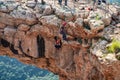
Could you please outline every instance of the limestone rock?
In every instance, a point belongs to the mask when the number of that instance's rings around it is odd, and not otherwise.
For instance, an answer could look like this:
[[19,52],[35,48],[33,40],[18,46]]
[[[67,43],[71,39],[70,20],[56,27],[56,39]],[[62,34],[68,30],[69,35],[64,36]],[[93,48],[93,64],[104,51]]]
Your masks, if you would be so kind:
[[115,54],[111,54],[113,53],[109,54],[104,58],[110,61],[116,61],[118,59],[115,58]]
[[112,34],[113,32],[114,31],[110,28],[106,28],[105,27],[103,36],[106,40],[111,41],[112,40],[110,35],[107,34]]
[[[54,1],[50,0],[49,1],[48,4],[43,5],[38,1],[38,3],[34,3],[32,0],[24,2],[24,1],[19,0],[20,4],[15,2],[0,0],[5,4],[3,10],[8,11],[6,10],[10,11],[9,13],[2,11],[0,11],[0,38],[4,39],[11,43],[18,52],[19,53],[18,55],[14,55],[11,51],[9,54],[15,58],[17,58],[23,62],[25,63],[32,64],[36,65],[38,67],[47,69],[59,75],[61,80],[97,80],[95,79],[102,80],[119,80],[120,78],[120,70],[119,61],[116,60],[117,55],[111,55],[104,56],[106,52],[107,54],[106,46],[114,37],[119,40],[120,38],[120,34],[119,23],[117,27],[116,26],[112,26],[104,27],[105,25],[109,25],[110,22],[108,22],[109,18],[111,17],[109,12],[107,18],[104,16],[105,11],[99,8],[95,11],[90,11],[86,10],[86,6],[88,8],[89,5],[85,4],[85,10],[79,10],[79,6],[82,6],[83,2],[79,5],[78,6],[79,1],[75,3],[75,7],[70,4],[74,4],[70,2],[69,8],[68,6],[59,6],[56,2],[58,1],[55,1],[55,5],[50,3]],[[63,19],[64,20],[68,23],[65,27],[67,36],[67,41],[63,40],[62,39],[62,34],[61,36],[60,31],[62,24]],[[56,36],[57,36],[61,39],[62,43],[62,45],[60,49],[56,49],[55,44],[56,42],[54,38]],[[85,25],[90,25],[90,29],[86,29]],[[100,32],[104,32],[103,33],[102,37],[99,38]],[[20,54],[25,54],[27,55],[20,57],[19,58],[19,54]],[[107,64],[103,61],[113,62],[108,64]],[[1,47],[3,48],[4,47],[0,46],[0,55],[2,54],[1,51]],[[33,58],[28,60],[28,56]],[[97,41],[92,43],[92,39],[93,40]],[[73,7],[76,9],[71,9],[71,6]],[[106,20],[104,21],[101,20],[105,18]],[[10,51],[8,51],[4,53],[6,54]],[[6,6],[8,4],[9,8]],[[44,0],[44,1],[48,1],[49,0]],[[8,47],[7,50],[9,50]],[[114,22],[117,23],[119,22]]]
[[55,15],[56,15],[61,19],[65,19],[67,21],[72,21],[76,18],[75,13],[76,12],[71,11],[70,12],[68,8],[62,9],[57,8],[55,11]]
[[1,3],[0,4],[0,11],[3,12],[8,12],[8,10],[5,4]]
[[64,14],[65,20],[69,21],[73,21],[75,18],[74,13],[73,13],[69,11],[68,12],[64,12]]
[[6,27],[6,25],[2,23],[0,23],[0,29],[2,29]]
[[92,31],[94,28],[96,31],[100,30],[104,28],[104,24],[103,21],[99,20],[91,20],[89,21],[89,25]]
[[43,12],[43,15],[49,15],[53,13],[53,11],[52,6],[50,6],[48,5],[47,7],[47,4]]
[[58,25],[58,23],[59,25],[61,20],[59,19],[54,15],[49,15],[51,16],[43,16],[38,20],[43,24],[41,25],[45,25],[48,26],[46,25],[53,26],[57,27]]
[[35,11],[41,14],[42,14],[45,8],[45,5],[43,5],[39,3],[37,3],[34,9],[35,9]]
[[4,36],[7,41],[11,43],[13,43],[14,36],[13,38],[14,34],[15,36],[16,31],[17,30],[9,27],[5,27],[7,28],[4,28]]
[[[36,44],[37,45],[36,41],[36,37],[28,36],[27,35],[21,45],[24,52],[25,53],[28,55],[33,57],[36,58],[39,56],[38,53],[37,48]],[[34,53],[34,54],[33,55],[33,53]]]
[[38,19],[42,17],[43,15],[38,12],[36,12],[36,16]]
[[64,10],[58,9],[56,9],[55,14],[57,16],[61,19],[64,19]]
[[5,13],[0,12],[0,22],[7,25],[14,26],[15,24],[15,19],[11,16]]
[[83,27],[83,19],[81,18],[77,18],[77,20],[75,22],[75,26],[79,27]]
[[77,18],[83,18],[84,19],[88,18],[89,14],[89,12],[87,11],[81,11],[77,13]]
[[104,17],[106,18],[102,18],[103,23],[104,21],[105,26],[106,26],[110,25],[111,21],[111,17]]
[[28,1],[26,4],[26,6],[30,8],[34,8],[36,6],[36,2],[32,1]]
[[116,26],[120,28],[120,24],[119,22]]
[[116,54],[116,58],[119,60],[120,60],[120,52]]
[[12,11],[17,8],[20,4],[14,1],[10,1],[5,4],[7,7],[9,12]]
[[25,31],[27,31],[31,28],[29,26],[24,24],[20,24],[18,27],[18,30]]
[[20,10],[15,10],[9,14],[13,17],[14,17],[14,18],[17,23],[15,24],[19,24],[24,23],[30,25],[35,24],[37,21],[35,16],[32,12],[28,11],[27,11],[24,9]]
[[104,40],[97,42],[96,45],[93,46],[92,53],[96,55],[102,56],[102,54],[106,53],[106,45],[109,43],[105,40]]

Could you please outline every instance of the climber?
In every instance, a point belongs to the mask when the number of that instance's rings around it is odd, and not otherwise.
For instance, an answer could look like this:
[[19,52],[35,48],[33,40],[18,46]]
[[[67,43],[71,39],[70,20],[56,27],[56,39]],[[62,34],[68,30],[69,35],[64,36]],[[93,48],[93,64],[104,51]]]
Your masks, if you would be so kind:
[[37,0],[33,0],[37,3],[39,1]]
[[62,23],[62,27],[60,29],[60,34],[62,34],[63,41],[64,40],[66,40],[67,42],[66,33],[65,27],[67,23],[65,21]]
[[[61,6],[62,4],[62,0],[58,0],[58,2]],[[65,0],[65,6],[67,6],[67,1],[69,0]]]
[[[45,3],[45,1],[43,0],[41,0],[41,4],[44,5]],[[38,0],[34,0],[36,4],[38,1]]]
[[45,3],[45,1],[43,0],[41,0],[41,4],[44,5]]
[[74,0],[76,2],[80,0]]
[[55,41],[55,48],[59,50],[61,48],[62,44],[60,37],[59,39],[58,36],[56,36],[54,37]]
[[106,5],[106,0],[98,0],[98,5],[102,4],[100,3],[105,3]]

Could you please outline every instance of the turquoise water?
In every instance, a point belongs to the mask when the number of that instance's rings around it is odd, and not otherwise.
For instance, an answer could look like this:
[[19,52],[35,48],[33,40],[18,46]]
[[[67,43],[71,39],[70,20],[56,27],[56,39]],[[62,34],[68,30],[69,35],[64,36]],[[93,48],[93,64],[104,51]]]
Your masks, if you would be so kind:
[[120,6],[120,0],[108,0],[106,1],[112,4],[114,4],[114,3]]
[[54,75],[53,73],[46,70],[41,69],[31,65],[26,65],[13,58],[12,58],[5,56],[0,56],[0,80],[59,80],[59,79],[58,75]]
[[120,0],[109,0],[109,2],[114,3],[119,2],[120,4]]

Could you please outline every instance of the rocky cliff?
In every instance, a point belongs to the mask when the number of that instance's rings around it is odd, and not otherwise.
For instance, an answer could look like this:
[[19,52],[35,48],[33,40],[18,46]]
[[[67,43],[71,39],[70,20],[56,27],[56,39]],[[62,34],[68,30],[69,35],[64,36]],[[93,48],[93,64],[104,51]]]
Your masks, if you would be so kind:
[[[32,64],[38,67],[50,70],[51,71],[60,76],[60,80],[119,80],[120,78],[120,63],[117,59],[114,61],[107,63],[109,62],[104,62],[99,59],[101,56],[100,57],[95,54],[97,53],[101,53],[96,50],[100,49],[101,44],[99,45],[101,38],[106,35],[108,40],[105,42],[109,42],[109,31],[113,30],[114,35],[117,37],[120,35],[119,33],[120,29],[120,8],[109,5],[109,9],[104,9],[103,7],[99,7],[95,10],[94,11],[89,9],[91,5],[87,4],[82,4],[78,6],[71,10],[71,6],[69,7],[50,4],[47,4],[47,3],[43,5],[39,2],[35,3],[34,1],[29,1],[25,3],[24,2],[8,1],[0,1],[0,33],[1,43],[2,45],[0,54],[3,55],[8,55],[16,58],[23,62],[28,64]],[[62,39],[62,35],[60,34],[60,30],[63,21],[67,22],[66,26],[65,27],[67,35],[67,41],[63,40]],[[57,36],[62,40],[62,46],[63,47],[58,50],[54,47],[55,43],[54,37]],[[102,47],[107,43],[102,42]],[[77,5],[81,3],[75,3]],[[114,25],[116,27],[110,27]],[[84,7],[86,9],[83,9],[83,5]],[[119,32],[114,32],[117,30]],[[6,47],[5,49],[2,47]],[[110,10],[112,9],[113,11]]]

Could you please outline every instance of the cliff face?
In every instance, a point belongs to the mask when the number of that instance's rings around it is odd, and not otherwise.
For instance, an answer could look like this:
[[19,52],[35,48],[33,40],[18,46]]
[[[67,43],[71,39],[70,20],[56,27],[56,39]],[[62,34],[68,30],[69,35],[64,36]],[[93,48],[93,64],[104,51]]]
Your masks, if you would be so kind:
[[[107,16],[105,15],[101,15],[100,12],[104,14],[104,10],[100,9],[98,9],[95,11],[89,11],[88,9],[82,10],[75,8],[76,11],[72,11],[69,7],[65,7],[55,6],[47,4],[43,5],[38,2],[38,3],[32,2],[34,1],[29,1],[25,3],[23,3],[12,1],[8,1],[6,2],[0,1],[0,31],[1,43],[3,47],[9,47],[6,49],[1,50],[0,54],[3,55],[8,55],[12,57],[14,57],[25,63],[29,64],[33,64],[41,68],[47,69],[59,75],[60,75],[60,80],[119,80],[120,78],[120,72],[117,70],[120,70],[120,62],[118,61],[108,64],[103,63],[103,65],[98,59],[98,57],[91,53],[90,48],[91,44],[96,43],[92,41],[94,41],[96,37],[104,36],[103,35],[103,31],[104,27],[110,25],[111,20],[113,24],[117,24],[119,29],[120,18],[120,13],[117,9],[112,6],[109,6],[114,9],[114,13],[109,12]],[[65,27],[67,34],[67,41],[62,40],[62,48],[58,50],[54,47],[55,43],[54,37],[57,36],[62,39],[62,35],[60,33],[60,28],[64,19],[68,23]],[[113,22],[110,14],[113,14],[115,19]],[[87,8],[90,5],[86,5]],[[84,27],[86,26],[87,28]],[[11,50],[12,52],[9,51]]]

